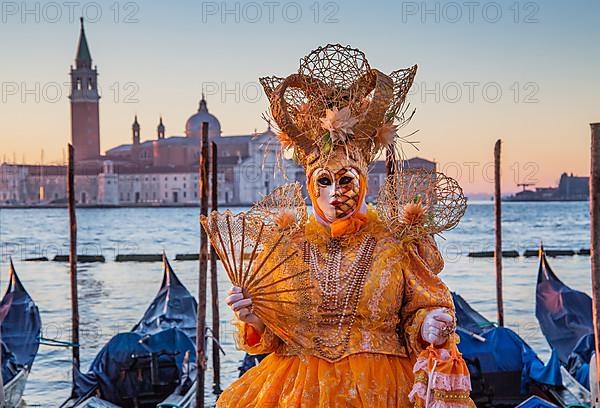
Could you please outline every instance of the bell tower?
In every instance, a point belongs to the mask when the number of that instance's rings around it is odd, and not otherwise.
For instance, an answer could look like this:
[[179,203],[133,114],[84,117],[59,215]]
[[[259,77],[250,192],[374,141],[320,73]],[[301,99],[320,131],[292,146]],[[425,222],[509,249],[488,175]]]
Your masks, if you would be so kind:
[[70,73],[71,81],[71,92],[69,98],[71,102],[71,137],[75,152],[75,161],[99,159],[100,153],[99,110],[99,102],[100,96],[98,91],[97,74],[96,66],[92,68],[92,60],[84,29],[83,18],[80,18],[81,25],[79,42],[75,62],[75,68],[71,67]]
[[158,139],[164,139],[165,135],[165,127],[163,123],[162,117],[161,115],[157,129],[157,133]]
[[137,115],[135,115],[134,121],[132,125],[132,140],[134,145],[139,145],[140,143],[140,125],[138,121]]

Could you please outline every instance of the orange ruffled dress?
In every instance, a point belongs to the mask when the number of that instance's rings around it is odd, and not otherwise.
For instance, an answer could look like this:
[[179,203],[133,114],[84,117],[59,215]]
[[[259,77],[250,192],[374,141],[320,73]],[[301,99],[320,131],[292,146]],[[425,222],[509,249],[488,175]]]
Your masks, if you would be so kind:
[[[356,304],[355,319],[344,324],[342,330],[335,320],[327,320],[319,308],[325,294],[319,288],[315,271],[311,269],[310,278],[317,289],[307,295],[317,301],[301,305],[293,302],[280,304],[280,313],[290,318],[283,323],[263,318],[267,327],[262,336],[250,325],[237,321],[239,347],[251,354],[270,353],[259,365],[251,369],[224,391],[217,402],[217,407],[404,407],[423,406],[428,394],[427,386],[431,369],[426,356],[437,353],[420,340],[420,327],[427,312],[440,307],[454,310],[450,292],[436,274],[443,268],[443,261],[432,238],[400,241],[383,225],[374,209],[369,209],[366,223],[361,230],[339,240],[343,255],[340,262],[341,283],[352,270],[354,261],[365,253],[360,244],[367,238],[374,238],[374,247],[370,253],[367,272]],[[429,407],[463,407],[474,406],[468,397],[470,388],[466,369],[456,375],[450,366],[453,361],[464,367],[464,363],[457,352],[452,338],[442,351],[446,356],[445,371],[437,373],[433,386],[438,388],[431,393]],[[325,260],[329,251],[330,230],[311,218],[303,231],[291,240],[285,251],[296,248],[302,256],[290,260],[279,274],[293,274],[301,268],[307,268],[307,248],[311,248],[317,259]],[[324,346],[318,339],[328,339]],[[341,341],[333,341],[338,334]]]

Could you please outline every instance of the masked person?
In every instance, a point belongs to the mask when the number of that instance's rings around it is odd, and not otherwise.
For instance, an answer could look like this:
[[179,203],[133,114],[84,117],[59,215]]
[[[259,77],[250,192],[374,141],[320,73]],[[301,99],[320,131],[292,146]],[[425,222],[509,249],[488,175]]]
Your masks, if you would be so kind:
[[[314,214],[287,235],[264,244],[265,262],[254,262],[267,272],[251,296],[248,289],[235,286],[228,292],[227,303],[235,312],[239,347],[251,354],[270,353],[259,365],[251,369],[222,393],[217,407],[471,407],[469,373],[456,345],[454,308],[450,292],[437,275],[444,265],[432,235],[455,225],[464,212],[464,198],[460,193],[451,200],[440,196],[440,180],[449,181],[438,173],[406,181],[401,171],[388,179],[386,192],[375,208],[366,204],[368,167],[382,152],[392,150],[399,139],[395,133],[405,111],[403,104],[416,72],[416,66],[386,75],[370,67],[361,51],[338,45],[328,45],[314,51],[302,60],[299,72],[284,78],[262,78],[261,82],[269,98],[272,115],[280,130],[278,137],[283,148],[293,150],[294,159],[305,168],[306,186]],[[274,303],[260,309],[267,292],[276,297]],[[454,215],[445,218],[433,210],[444,207]],[[288,225],[280,215],[274,223]]]

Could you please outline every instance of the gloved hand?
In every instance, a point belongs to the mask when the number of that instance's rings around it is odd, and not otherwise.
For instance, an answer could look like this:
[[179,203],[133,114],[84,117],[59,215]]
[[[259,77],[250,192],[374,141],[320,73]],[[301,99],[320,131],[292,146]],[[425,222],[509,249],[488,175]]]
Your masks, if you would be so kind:
[[447,340],[449,336],[455,329],[454,319],[445,308],[440,308],[432,311],[424,318],[421,329],[421,337],[426,342],[438,346],[444,344]]
[[225,299],[226,304],[232,309],[238,320],[250,324],[261,333],[264,332],[265,326],[262,320],[257,315],[252,312],[252,302],[251,298],[245,298],[241,288],[236,286],[227,291],[228,295]]

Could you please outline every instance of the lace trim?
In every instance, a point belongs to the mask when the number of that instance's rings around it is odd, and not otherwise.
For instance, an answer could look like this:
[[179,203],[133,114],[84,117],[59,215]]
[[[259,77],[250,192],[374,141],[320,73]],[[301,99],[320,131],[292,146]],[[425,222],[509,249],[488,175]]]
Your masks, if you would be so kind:
[[420,399],[425,400],[427,391],[427,387],[424,383],[420,382],[415,382],[415,383],[411,391],[408,396],[408,397],[411,402],[415,402],[415,396],[418,396]]
[[[433,383],[432,388],[447,391],[471,391],[471,386],[470,377],[465,375],[453,375],[443,374],[436,371]],[[416,383],[428,384],[427,377],[417,376],[416,379]]]
[[458,391],[456,390],[471,391],[471,386],[470,377],[465,375],[448,375],[444,374],[436,373],[433,386],[434,389],[441,389],[447,391]]

